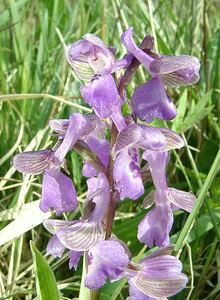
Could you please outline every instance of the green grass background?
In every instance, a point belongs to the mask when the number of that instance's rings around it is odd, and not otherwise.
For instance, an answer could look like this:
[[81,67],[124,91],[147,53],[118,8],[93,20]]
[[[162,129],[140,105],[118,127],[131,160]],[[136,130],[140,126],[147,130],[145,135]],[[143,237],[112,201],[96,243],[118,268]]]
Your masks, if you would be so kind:
[[[168,55],[189,54],[199,57],[202,64],[200,82],[193,87],[170,89],[169,93],[178,108],[179,115],[174,121],[166,123],[154,122],[156,126],[168,126],[184,136],[188,143],[186,148],[172,154],[168,170],[169,181],[171,186],[191,191],[199,196],[199,204],[189,221],[187,213],[177,211],[172,232],[172,242],[178,241],[177,253],[183,263],[184,271],[189,277],[189,282],[185,290],[172,298],[177,300],[190,299],[194,300],[201,299],[207,300],[220,299],[220,178],[218,174],[219,159],[217,155],[220,139],[219,116],[220,104],[219,100],[220,86],[219,82],[220,38],[220,2],[212,0],[157,0],[153,1],[129,0],[96,1],[70,0],[0,0],[0,181],[0,229],[4,228],[14,217],[7,213],[9,209],[40,198],[42,176],[30,177],[27,184],[23,182],[23,176],[12,169],[13,155],[24,150],[28,145],[33,149],[42,149],[50,146],[54,139],[48,137],[48,121],[52,118],[67,118],[70,113],[75,111],[86,112],[84,103],[80,97],[79,88],[81,84],[68,65],[65,58],[64,45],[76,41],[88,32],[98,34],[107,44],[118,48],[117,56],[121,58],[125,51],[120,42],[120,34],[130,26],[134,27],[136,41],[140,42],[144,35],[155,32],[159,53]],[[60,293],[60,299],[77,299],[79,295],[82,261],[77,272],[68,269],[68,258],[66,253],[61,259],[54,259],[44,254],[49,237],[45,229],[40,225],[19,238],[0,247],[0,299],[37,299],[34,266],[29,241],[33,241],[53,270]],[[114,233],[127,242],[133,255],[141,257],[145,248],[136,240],[137,224],[146,212],[141,209],[141,200],[133,202],[127,200],[120,203],[114,227]],[[80,197],[80,205],[73,217],[79,217],[85,196],[86,183],[80,172],[83,160],[75,153],[68,155],[68,167]],[[100,299],[125,299],[128,293],[127,282],[121,281],[113,284],[107,284],[102,291]],[[140,67],[128,89],[129,96],[136,86],[147,80],[147,74]],[[185,245],[179,236],[181,232],[183,238],[192,222],[194,224]],[[146,193],[153,187],[149,182],[146,186]]]

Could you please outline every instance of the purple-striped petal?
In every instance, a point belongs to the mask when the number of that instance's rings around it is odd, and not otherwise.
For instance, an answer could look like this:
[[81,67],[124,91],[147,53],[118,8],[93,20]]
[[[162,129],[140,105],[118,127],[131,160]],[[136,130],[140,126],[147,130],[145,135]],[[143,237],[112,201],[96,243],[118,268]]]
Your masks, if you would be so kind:
[[79,78],[86,81],[90,81],[95,74],[104,74],[111,73],[114,65],[115,60],[114,59],[114,55],[100,39],[96,36],[91,34],[86,34],[83,41],[81,40],[68,46],[67,45],[66,53],[67,59]]
[[56,257],[60,257],[62,256],[65,249],[65,248],[61,242],[59,240],[56,235],[53,235],[51,239],[49,241],[47,247],[47,253],[52,256]]
[[144,198],[143,202],[142,207],[146,209],[150,208],[155,202],[156,201],[155,198],[155,193],[156,191],[154,190],[152,191]]
[[172,188],[169,188],[167,191],[167,199],[173,204],[177,207],[182,209],[188,212],[191,212],[195,203],[196,199],[196,197],[192,194],[188,192],[183,191]]
[[[129,280],[129,297],[126,298],[126,300],[158,300],[158,297],[157,299],[155,298],[150,297],[146,295],[137,288],[132,282],[132,280]],[[161,298],[159,299],[161,300]],[[165,300],[164,298],[163,300]]]
[[46,169],[48,169],[52,159],[53,151],[51,150],[42,150],[38,151],[35,151],[25,152],[15,155],[13,159],[13,164],[14,168],[20,172],[27,174],[39,174],[43,173]]
[[122,200],[128,197],[129,198],[135,200],[139,198],[144,192],[144,188],[140,172],[139,154],[137,148],[133,147],[128,149],[123,150],[119,153],[117,157],[114,165],[113,176],[115,183],[115,189],[119,192],[121,201]]
[[49,121],[49,125],[53,131],[59,134],[64,135],[65,135],[66,132],[69,125],[69,120],[67,119],[54,119]]
[[83,221],[79,221],[74,224],[67,227],[57,232],[57,236],[62,244],[67,248],[71,250],[78,251],[86,251],[95,246],[98,242],[102,240],[104,235],[104,231],[102,226],[99,222],[98,224],[94,223],[90,223]]
[[136,89],[132,96],[131,101],[133,108],[135,114],[141,119],[147,122],[152,122],[153,119],[156,118],[164,120],[170,120],[174,118],[177,114],[176,109],[173,103],[167,94],[165,90],[162,82],[159,77],[154,77],[154,78],[145,83]]
[[85,286],[91,289],[97,289],[102,287],[105,283],[107,279],[112,280],[116,280],[120,278],[124,274],[125,269],[129,262],[129,258],[124,249],[120,243],[114,240],[107,240],[99,242],[96,246],[89,250],[88,257],[89,264],[88,267],[88,272],[87,276],[85,280]]
[[94,77],[92,81],[86,85],[81,87],[80,91],[81,91],[82,96],[87,103],[94,109],[99,118],[105,118],[109,116],[112,112],[112,108],[117,105],[119,101],[119,97],[118,93],[113,77],[110,75],[105,75],[103,76],[98,76]]
[[136,124],[131,124],[119,132],[116,143],[115,148],[115,153],[117,153],[121,151],[122,150],[130,148],[135,145],[142,139],[143,133],[141,127]]
[[62,213],[75,210],[77,206],[77,198],[76,191],[71,179],[65,175],[57,168],[53,168],[46,171],[43,178],[42,189],[42,195],[40,203],[40,208],[43,212],[47,212],[50,209],[56,210],[57,215]]
[[53,219],[45,219],[43,222],[44,227],[52,234],[55,234],[60,230],[76,223],[78,221],[68,221]]
[[181,70],[189,69],[192,68],[196,68],[200,66],[200,62],[199,59],[193,56],[187,55],[181,55],[179,56],[162,56],[156,59],[151,63],[150,68],[151,72],[161,74],[166,74]]
[[165,136],[166,142],[166,150],[179,149],[185,146],[185,143],[182,137],[173,131],[165,128],[160,128],[160,132]]

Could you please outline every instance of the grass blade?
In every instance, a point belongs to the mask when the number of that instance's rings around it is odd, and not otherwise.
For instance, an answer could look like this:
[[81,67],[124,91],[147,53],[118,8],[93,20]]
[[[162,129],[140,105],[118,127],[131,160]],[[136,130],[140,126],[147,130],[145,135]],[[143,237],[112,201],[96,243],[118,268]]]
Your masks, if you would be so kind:
[[60,299],[55,277],[50,267],[42,255],[39,251],[34,245],[32,241],[30,243],[34,263],[34,267],[37,281],[36,286],[37,284],[37,291],[38,299],[41,300],[58,300]]

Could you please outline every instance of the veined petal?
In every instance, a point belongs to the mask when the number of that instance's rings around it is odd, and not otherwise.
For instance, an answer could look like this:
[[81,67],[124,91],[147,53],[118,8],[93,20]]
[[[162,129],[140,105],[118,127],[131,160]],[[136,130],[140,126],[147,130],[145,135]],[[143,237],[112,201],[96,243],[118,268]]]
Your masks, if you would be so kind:
[[142,207],[146,209],[150,208],[155,202],[156,201],[155,198],[155,190],[151,191],[144,199],[143,202]]
[[167,74],[161,75],[162,80],[164,85],[168,87],[185,86],[187,86],[195,84],[199,81],[200,76],[199,75],[199,71],[192,69],[188,69],[186,70],[182,70]]
[[52,209],[56,210],[57,215],[62,213],[75,210],[77,206],[77,198],[76,191],[71,179],[65,175],[58,169],[53,168],[46,171],[43,178],[42,189],[42,195],[40,203],[40,208],[44,213]]
[[142,138],[140,140],[139,146],[142,148],[146,150],[148,149],[158,151],[162,151],[165,149],[166,143],[166,139],[164,135],[162,134],[160,129],[151,126],[140,124],[139,125],[140,126],[143,132]]
[[63,253],[65,249],[65,248],[59,240],[55,234],[49,241],[47,247],[47,253],[52,256],[57,257],[62,257]]
[[79,221],[74,224],[67,227],[57,232],[57,235],[62,244],[67,248],[71,250],[78,251],[86,251],[95,246],[98,242],[102,240],[104,236],[104,231],[102,225],[99,223],[90,223],[82,221]]
[[114,165],[113,176],[115,183],[115,189],[119,192],[121,201],[127,197],[134,200],[138,199],[144,192],[144,188],[140,172],[139,154],[137,148],[133,147],[134,148],[125,149],[120,152],[117,157]]
[[151,72],[161,74],[168,74],[176,71],[183,70],[191,68],[196,68],[201,65],[199,59],[193,56],[185,55],[181,55],[179,56],[162,56],[156,59],[150,64],[150,68]]
[[20,172],[27,174],[39,174],[43,173],[46,169],[48,169],[53,152],[54,151],[48,150],[41,150],[39,151],[35,151],[25,152],[15,155],[13,159],[13,166]]
[[49,125],[53,131],[54,131],[62,135],[66,135],[65,134],[69,125],[69,120],[67,119],[54,119],[49,121]]
[[119,132],[119,135],[118,133],[115,149],[115,153],[117,153],[124,149],[129,148],[137,144],[141,139],[143,135],[143,131],[142,131],[141,127],[136,124],[131,124]]
[[54,154],[57,159],[61,162],[63,161],[66,155],[73,147],[76,142],[82,137],[88,134],[93,128],[91,122],[85,117],[79,113],[72,113],[69,120],[69,125],[62,143],[61,144]]
[[88,41],[90,41],[95,47],[94,46],[93,58],[89,57],[89,62],[91,66],[95,71],[96,74],[102,74],[102,75],[106,74],[110,74],[113,70],[113,69],[115,62],[115,58],[113,53],[105,44],[100,38],[93,34],[87,34],[83,37]]
[[[129,292],[130,296],[125,300],[158,300],[158,298],[153,298],[146,295],[140,290],[132,283],[132,280],[129,280]],[[166,300],[166,298],[161,299],[160,297],[160,300]]]
[[149,297],[161,298],[165,297],[169,297],[176,294],[177,293],[185,287],[188,281],[187,277],[185,274],[179,273],[181,274],[175,273],[169,275],[169,276],[165,275],[160,277],[156,276],[147,276],[146,277],[144,273],[138,273],[137,276],[133,277],[131,280],[134,285],[145,294],[151,296]]
[[139,118],[148,122],[152,122],[153,119],[156,118],[164,120],[170,120],[174,118],[177,114],[176,109],[173,103],[167,94],[165,90],[162,82],[159,77],[154,77],[154,78],[145,83],[136,89],[131,99],[132,106],[135,113]]
[[171,253],[172,253],[174,249],[174,245],[170,245],[162,247],[161,247],[157,250],[146,256],[142,261],[144,261],[148,259],[153,259],[151,258],[158,257],[164,255],[171,255]]
[[165,128],[160,128],[161,133],[165,136],[166,142],[166,150],[179,149],[185,146],[185,143],[182,137],[173,131]]
[[82,86],[80,90],[83,98],[95,111],[97,115],[101,118],[105,118],[109,116],[112,112],[112,108],[117,105],[119,101],[119,97],[118,93],[113,77],[110,75],[105,75],[101,76],[98,76],[94,77],[92,81],[88,84],[84,86]]
[[196,197],[192,194],[188,192],[183,191],[172,188],[169,188],[167,191],[167,197],[170,202],[176,206],[188,212],[191,212],[195,203],[196,199]]
[[129,258],[121,244],[115,240],[107,240],[105,241],[100,241],[96,246],[89,250],[88,256],[89,260],[88,273],[85,282],[85,286],[91,289],[97,289],[103,286],[108,278],[110,280],[115,280],[120,279],[125,269],[129,262]]
[[45,219],[43,222],[44,227],[50,232],[50,233],[55,235],[58,231],[67,227],[74,224],[79,221],[69,221],[54,219]]
[[[142,272],[147,276],[156,276],[160,277],[161,276],[163,277],[167,275],[168,277],[170,274],[177,273],[181,273],[182,269],[182,263],[175,256],[167,255],[161,255],[157,256],[152,256],[149,259],[149,256],[148,256],[140,262],[144,269]],[[163,247],[166,248],[168,247]]]
[[69,267],[70,269],[74,268],[76,272],[78,265],[78,263],[80,258],[83,254],[83,252],[80,252],[71,250],[69,256],[70,257],[69,262]]

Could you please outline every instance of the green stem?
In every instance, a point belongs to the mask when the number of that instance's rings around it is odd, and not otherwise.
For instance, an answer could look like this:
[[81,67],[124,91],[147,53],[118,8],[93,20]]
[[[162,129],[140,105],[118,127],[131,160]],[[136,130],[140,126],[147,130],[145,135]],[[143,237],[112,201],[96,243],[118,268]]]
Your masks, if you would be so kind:
[[176,251],[180,252],[183,246],[186,241],[195,219],[202,205],[206,195],[211,185],[214,178],[218,172],[219,171],[220,163],[220,150],[219,150],[214,161],[206,179],[199,194],[198,198],[196,202],[192,211],[188,217],[186,222],[180,234],[175,247],[175,251]]

